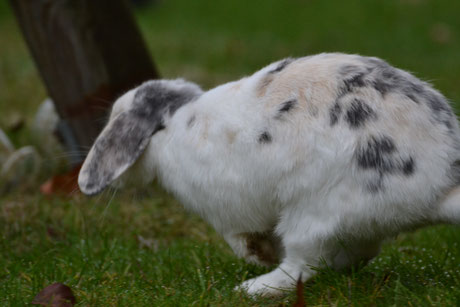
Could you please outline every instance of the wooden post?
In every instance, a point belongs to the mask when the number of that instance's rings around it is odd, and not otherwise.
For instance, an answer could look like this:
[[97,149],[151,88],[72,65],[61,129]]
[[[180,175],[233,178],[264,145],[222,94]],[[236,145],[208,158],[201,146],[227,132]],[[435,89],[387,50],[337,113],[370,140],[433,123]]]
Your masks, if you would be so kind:
[[10,0],[20,26],[42,78],[61,118],[61,133],[72,151],[80,152],[88,150],[103,126],[107,110],[118,95],[148,79],[158,78],[158,74],[150,57],[128,6],[124,0]]

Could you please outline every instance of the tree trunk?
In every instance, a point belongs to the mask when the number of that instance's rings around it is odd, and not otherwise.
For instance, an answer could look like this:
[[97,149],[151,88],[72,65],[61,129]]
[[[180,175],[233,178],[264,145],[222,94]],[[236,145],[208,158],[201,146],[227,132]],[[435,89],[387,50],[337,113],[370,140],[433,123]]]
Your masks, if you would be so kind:
[[10,0],[20,26],[48,91],[63,122],[60,130],[71,151],[86,152],[103,126],[107,111],[116,96],[148,79],[158,78],[158,74],[150,57],[127,4],[122,0]]

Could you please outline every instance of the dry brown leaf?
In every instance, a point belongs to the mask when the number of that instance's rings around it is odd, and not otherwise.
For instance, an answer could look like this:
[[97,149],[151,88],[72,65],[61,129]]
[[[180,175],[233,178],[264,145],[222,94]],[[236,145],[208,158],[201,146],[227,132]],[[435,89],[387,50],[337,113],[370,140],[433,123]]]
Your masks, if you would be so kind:
[[66,195],[72,195],[75,193],[79,193],[78,182],[77,184],[79,170],[80,172],[81,165],[78,165],[69,172],[64,174],[56,175],[41,185],[40,190],[42,194],[50,196],[55,194]]
[[291,306],[296,307],[304,307],[306,306],[304,298],[304,290],[303,283],[301,280],[301,278],[299,278],[297,282],[296,290],[297,296],[296,302]]
[[76,299],[71,289],[67,286],[61,283],[55,283],[46,287],[39,293],[37,295],[32,302],[33,305],[37,305],[55,307],[73,307],[76,303]]

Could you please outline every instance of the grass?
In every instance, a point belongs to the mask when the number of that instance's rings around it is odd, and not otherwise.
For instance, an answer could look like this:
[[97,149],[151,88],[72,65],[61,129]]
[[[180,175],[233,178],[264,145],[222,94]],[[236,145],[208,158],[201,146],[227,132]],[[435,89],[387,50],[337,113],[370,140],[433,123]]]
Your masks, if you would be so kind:
[[[194,215],[186,213],[176,201],[154,185],[146,191],[127,191],[114,197],[110,194],[90,199],[83,196],[46,198],[37,193],[38,183],[49,174],[45,172],[33,183],[21,186],[15,191],[0,197],[0,305],[13,306],[28,305],[42,288],[54,282],[63,282],[72,288],[80,306],[216,306],[290,306],[295,300],[294,292],[278,299],[253,299],[231,290],[240,282],[269,270],[244,263],[236,258],[221,238],[208,226]],[[460,1],[437,0],[341,1],[303,1],[297,0],[275,1],[203,1],[173,0],[163,1],[135,12],[146,41],[163,76],[168,77],[182,76],[198,82],[207,88],[248,74],[272,61],[288,56],[298,56],[326,51],[338,51],[378,56],[431,82],[453,102],[460,102],[460,20],[458,16]],[[309,306],[337,305],[416,306],[454,306],[460,304],[460,228],[448,226],[436,226],[401,235],[385,244],[381,254],[364,269],[346,274],[322,269],[316,277],[304,285],[305,299]],[[19,114],[27,121],[23,130],[7,132],[17,147],[37,143],[29,129],[33,115],[40,101],[47,96],[8,7],[0,1],[0,128],[6,128],[11,115]],[[56,157],[44,156],[45,163],[52,164]]]
[[[0,215],[1,250],[0,265],[0,305],[24,306],[46,285],[59,281],[71,286],[81,305],[94,306],[193,306],[221,305],[226,306],[270,306],[289,305],[295,298],[293,292],[278,300],[254,300],[231,290],[241,281],[269,270],[246,264],[235,258],[224,242],[207,226],[196,217],[185,213],[178,203],[160,191],[154,191],[133,200],[127,193],[115,198],[108,195],[92,200],[83,197],[47,199],[40,196],[25,196],[11,195],[3,199]],[[453,306],[460,301],[459,232],[454,227],[440,226],[401,236],[384,246],[382,254],[362,270],[346,274],[324,269],[311,281],[305,285],[306,302],[310,305],[419,305]]]

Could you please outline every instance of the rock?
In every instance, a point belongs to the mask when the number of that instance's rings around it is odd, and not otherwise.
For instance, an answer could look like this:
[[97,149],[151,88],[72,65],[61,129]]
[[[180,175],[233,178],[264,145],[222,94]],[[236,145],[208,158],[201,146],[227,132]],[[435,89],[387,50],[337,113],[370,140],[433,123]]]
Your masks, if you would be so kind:
[[55,133],[59,122],[59,117],[55,109],[53,102],[49,97],[42,102],[37,111],[33,121],[31,125],[31,130],[35,139],[37,140],[36,145],[40,152],[44,153],[44,156],[55,157],[57,153],[62,153],[63,149],[57,138]]
[[5,192],[5,190],[9,190],[22,183],[29,183],[35,179],[40,171],[41,159],[35,148],[32,146],[26,146],[14,151],[6,160],[1,167],[0,172],[0,182],[2,183],[0,186],[1,192]]
[[2,129],[0,129],[0,165],[3,165],[4,163],[7,159],[14,151],[14,147],[9,139]]
[[48,135],[53,134],[56,128],[59,121],[59,117],[55,109],[52,99],[48,98],[42,102],[37,111],[32,124],[32,128],[37,134],[44,135]]
[[40,105],[31,124],[31,131],[33,138],[33,144],[42,157],[44,162],[41,169],[46,173],[53,173],[60,172],[63,168],[67,168],[72,153],[66,153],[63,146],[57,136],[56,132],[60,118],[56,111],[53,101],[49,98],[46,98]]

